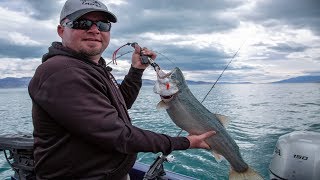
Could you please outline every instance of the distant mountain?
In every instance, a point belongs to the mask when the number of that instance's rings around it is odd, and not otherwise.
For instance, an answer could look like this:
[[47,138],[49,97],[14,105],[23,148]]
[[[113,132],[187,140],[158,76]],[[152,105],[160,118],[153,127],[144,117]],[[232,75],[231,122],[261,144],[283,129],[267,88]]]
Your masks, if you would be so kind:
[[242,82],[219,82],[216,84],[252,84],[254,83],[248,82],[244,82],[246,81]]
[[[14,88],[27,87],[31,79],[31,77],[24,77],[20,78],[6,77],[8,78],[0,79],[0,88]],[[213,83],[201,81],[193,81],[187,80],[187,84],[190,85],[207,84],[211,84]],[[153,85],[155,84],[155,80],[143,79],[143,85]],[[120,80],[117,80],[118,83],[121,83],[122,80],[118,79]]]
[[[215,84],[213,82],[199,81],[186,80],[186,83],[189,85],[200,85],[207,84],[211,85]],[[233,82],[218,82],[218,84],[253,84],[250,82],[235,82],[237,83]],[[143,85],[154,85],[155,83],[155,81],[147,79],[143,79]],[[117,81],[120,82],[122,81]]]
[[0,79],[0,88],[14,88],[23,87],[27,87],[31,79],[31,77],[24,77],[20,78],[6,77],[8,78]]
[[[6,77],[8,78],[0,79],[0,88],[14,88],[27,87],[31,79],[31,77],[24,77],[20,78]],[[271,83],[320,83],[320,76],[300,76],[298,77],[292,78],[274,82]],[[198,81],[196,81],[186,80],[187,84],[190,85],[210,84],[214,84],[212,82]],[[143,79],[143,85],[153,85],[155,84],[155,80]],[[249,82],[240,82],[236,83],[224,82],[218,82],[218,84],[252,84]],[[122,80],[117,80],[118,83],[121,83]]]
[[186,80],[187,84],[190,85],[194,85],[207,84],[213,84],[210,82],[200,81],[196,81]]
[[283,80],[274,82],[271,83],[320,83],[320,76],[298,76],[300,77],[296,77]]
[[[208,84],[213,84],[210,82],[200,81],[196,81],[186,80],[187,84],[189,85],[193,85]],[[144,79],[143,80],[143,85],[154,85],[155,83],[155,81],[154,80]],[[120,82],[122,81],[117,81]]]

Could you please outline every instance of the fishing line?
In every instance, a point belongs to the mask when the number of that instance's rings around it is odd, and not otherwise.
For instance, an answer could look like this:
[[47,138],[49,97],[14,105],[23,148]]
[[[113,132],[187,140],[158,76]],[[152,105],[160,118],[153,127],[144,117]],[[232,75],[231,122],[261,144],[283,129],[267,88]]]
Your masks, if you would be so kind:
[[215,82],[212,86],[211,88],[201,102],[202,104],[204,101],[212,90],[216,84],[222,76],[225,71],[231,63],[236,55],[237,55],[240,50],[245,43],[244,41],[242,44],[233,56],[229,61],[225,68],[224,68],[222,72],[219,76]]
[[163,54],[157,51],[153,51],[158,54],[159,54],[169,61],[175,66],[177,66],[172,60]]
[[125,55],[134,51],[135,50],[131,50],[131,51],[126,52],[122,54],[121,54],[118,56],[114,58],[115,59],[110,61],[110,62],[105,65],[108,65],[113,62],[114,62],[114,60],[115,60]]
[[[128,43],[126,44],[125,44],[120,47],[115,51],[114,50],[113,56],[111,61],[106,64],[107,65],[108,65],[113,62],[114,63],[116,63],[116,60],[121,57],[125,55],[134,51],[135,50],[128,51],[117,56],[116,55],[119,50],[125,46],[129,45],[132,43]],[[155,53],[160,55],[162,56],[170,62],[175,66],[177,66],[173,61],[162,53],[158,51],[154,51]]]

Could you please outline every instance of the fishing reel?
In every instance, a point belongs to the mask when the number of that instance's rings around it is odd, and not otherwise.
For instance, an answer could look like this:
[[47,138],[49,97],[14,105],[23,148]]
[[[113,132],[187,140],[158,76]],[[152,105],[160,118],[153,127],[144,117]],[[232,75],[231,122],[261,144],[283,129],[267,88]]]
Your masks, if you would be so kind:
[[[118,51],[122,48],[126,46],[130,46],[134,48],[135,49],[139,49],[140,51],[140,59],[142,64],[149,64],[153,67],[155,71],[160,70],[160,66],[156,63],[154,61],[150,56],[144,55],[142,53],[142,48],[138,45],[139,44],[135,42],[131,43],[129,43],[129,42],[121,46],[116,50],[114,52],[112,58],[113,61],[116,65],[116,60],[118,57],[116,57]],[[120,57],[121,56],[123,55],[118,56]]]
[[151,61],[153,61],[150,57],[142,54],[142,48],[137,44],[139,43],[134,42],[130,44],[132,45],[131,46],[136,49],[137,48],[141,49],[140,50],[141,63],[144,64],[151,64]]
[[144,176],[143,180],[149,180],[160,179],[164,179],[165,174],[166,175],[163,165],[164,162],[173,162],[175,158],[173,155],[159,155],[157,158],[150,167],[149,169]]

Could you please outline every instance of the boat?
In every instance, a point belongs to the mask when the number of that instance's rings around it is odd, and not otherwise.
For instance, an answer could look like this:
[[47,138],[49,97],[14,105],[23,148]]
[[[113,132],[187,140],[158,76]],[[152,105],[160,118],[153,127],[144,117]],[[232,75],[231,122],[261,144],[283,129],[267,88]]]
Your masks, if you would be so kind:
[[[269,174],[270,180],[283,180],[294,179],[319,180],[320,174],[319,168],[320,168],[320,132],[302,131],[295,131],[283,135],[279,137],[274,149],[273,155],[269,167]],[[16,134],[12,135],[0,135],[0,151],[2,150],[8,163],[15,172],[13,176],[11,176],[11,180],[35,180],[33,153],[33,136],[30,134]],[[153,179],[170,180],[194,180],[194,178],[170,171],[164,170],[163,165],[164,162],[168,161],[167,156],[163,156],[159,155],[156,159],[150,166],[140,162],[135,162],[135,163],[132,169],[129,173],[131,180],[149,180]]]
[[[8,163],[14,172],[15,173],[11,176],[11,180],[35,180],[34,166],[33,149],[33,136],[30,134],[9,134],[5,135],[0,135],[0,151],[3,151],[5,157]],[[164,170],[163,165],[164,162],[167,161],[166,156],[159,155],[156,159],[152,165],[150,166],[146,164],[136,161],[133,167],[129,173],[131,180],[148,180],[152,179],[171,180],[194,180],[194,178],[177,173],[170,171]]]

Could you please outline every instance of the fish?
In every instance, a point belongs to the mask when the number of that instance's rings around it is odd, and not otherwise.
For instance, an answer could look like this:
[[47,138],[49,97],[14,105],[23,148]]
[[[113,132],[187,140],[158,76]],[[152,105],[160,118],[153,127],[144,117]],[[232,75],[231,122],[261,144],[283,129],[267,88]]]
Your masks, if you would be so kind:
[[239,151],[239,147],[234,140],[228,133],[226,129],[229,121],[228,117],[220,114],[215,114],[211,112],[201,103],[197,99],[192,93],[187,85],[182,71],[176,66],[171,72],[167,73],[161,70],[157,70],[157,80],[153,88],[154,93],[159,94],[162,100],[157,105],[157,109],[165,109],[171,119],[177,126],[193,135],[199,135],[212,130],[216,131],[215,135],[210,137],[205,140],[210,147],[209,151],[211,151],[216,160],[220,162],[224,159],[230,163],[231,169],[229,175],[229,179],[262,180],[264,179],[244,161]]

